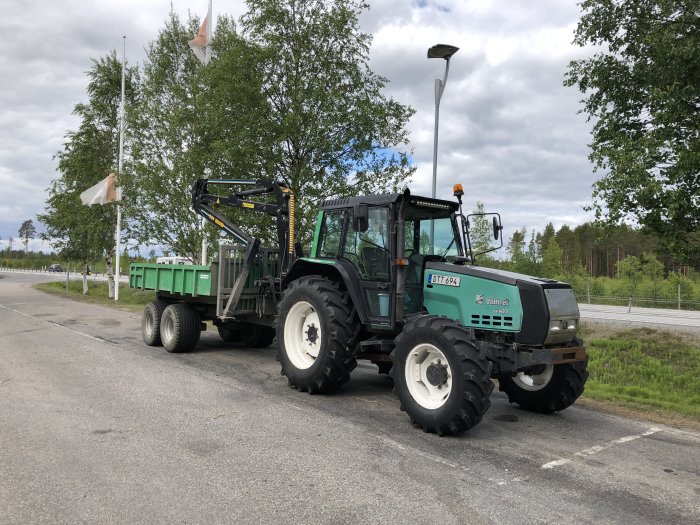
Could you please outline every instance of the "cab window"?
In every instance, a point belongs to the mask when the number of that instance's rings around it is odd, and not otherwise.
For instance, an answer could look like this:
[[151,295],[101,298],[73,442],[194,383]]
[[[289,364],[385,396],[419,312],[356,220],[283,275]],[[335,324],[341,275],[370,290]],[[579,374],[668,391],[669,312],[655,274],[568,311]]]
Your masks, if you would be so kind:
[[340,210],[333,210],[325,212],[319,238],[319,246],[317,252],[317,257],[326,258],[336,258],[339,252],[340,242],[342,237],[342,233],[344,218],[344,213]]
[[406,248],[417,254],[426,255],[436,255],[442,257],[460,255],[459,247],[455,239],[452,221],[450,217],[441,218],[417,220],[410,222],[406,221]]
[[388,219],[389,218],[388,207],[376,207],[368,209],[368,230],[363,232],[357,232],[349,228],[346,237],[344,252],[343,256],[355,265],[364,279],[385,281],[389,279],[389,264],[390,242]]

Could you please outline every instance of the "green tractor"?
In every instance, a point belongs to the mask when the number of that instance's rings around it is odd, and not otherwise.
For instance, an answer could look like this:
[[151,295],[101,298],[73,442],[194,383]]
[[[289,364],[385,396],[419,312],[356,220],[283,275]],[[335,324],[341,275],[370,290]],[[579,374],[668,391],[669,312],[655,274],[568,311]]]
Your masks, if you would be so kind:
[[[471,244],[468,217],[462,213],[462,189],[455,187],[456,202],[401,193],[325,200],[319,212],[311,252],[306,256],[293,238],[293,194],[283,183],[255,181],[256,189],[215,196],[207,191],[212,184],[241,184],[249,181],[201,179],[193,188],[193,208],[244,244],[234,273],[221,270],[229,256],[220,248],[215,301],[172,291],[159,291],[160,308],[182,302],[198,319],[212,319],[221,334],[248,333],[253,327],[267,334],[267,343],[275,332],[281,370],[291,386],[312,394],[332,393],[348,381],[358,359],[370,360],[393,379],[395,392],[412,423],[425,431],[456,436],[478,424],[489,407],[494,378],[510,401],[527,410],[546,414],[567,408],[582,394],[587,377],[587,353],[577,334],[580,313],[571,287],[561,282],[476,266]],[[243,233],[216,210],[224,205],[265,212],[277,219],[278,250],[259,249],[259,241]],[[251,201],[251,196],[272,192],[277,198],[275,206]],[[161,321],[146,314],[143,323],[152,330],[143,338],[153,344],[153,327]],[[499,241],[502,228],[499,215],[491,213],[494,238]]]

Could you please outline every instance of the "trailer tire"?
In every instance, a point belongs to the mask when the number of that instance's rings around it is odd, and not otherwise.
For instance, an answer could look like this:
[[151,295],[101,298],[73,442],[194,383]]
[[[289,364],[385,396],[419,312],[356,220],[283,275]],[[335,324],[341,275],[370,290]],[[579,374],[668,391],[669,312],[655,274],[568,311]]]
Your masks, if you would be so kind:
[[199,315],[192,307],[185,303],[175,303],[168,306],[164,311],[161,320],[161,337],[164,348],[169,352],[176,353],[191,351],[198,343],[201,333],[201,325]]
[[[506,393],[510,402],[518,404],[521,408],[533,412],[547,414],[563,410],[573,404],[583,392],[589,374],[587,370],[588,357],[585,361],[545,366],[536,373],[528,374],[519,374],[514,377],[505,375],[499,376],[499,389]],[[576,341],[575,345],[580,346],[580,341]]]
[[236,342],[241,340],[241,335],[240,330],[227,325],[218,325],[217,328],[219,334],[222,339],[227,342]]
[[285,292],[279,307],[276,328],[278,353],[283,375],[287,376],[290,385],[311,394],[329,393],[338,389],[349,380],[351,371],[356,367],[356,355],[360,325],[354,308],[347,292],[340,289],[338,283],[321,276],[306,276],[292,282]]
[[376,364],[378,368],[378,371],[380,375],[385,375],[389,376],[392,368],[393,363],[389,361],[390,362],[384,361],[372,361],[372,363]]
[[275,329],[270,327],[251,324],[245,324],[239,334],[239,339],[246,347],[257,348],[261,348],[269,346],[273,341],[275,337]]
[[142,336],[145,343],[149,346],[162,346],[162,343],[160,333],[160,326],[162,315],[168,304],[164,301],[156,300],[148,302],[144,309],[141,326]]
[[394,381],[394,391],[400,399],[401,410],[407,412],[412,424],[421,428],[426,432],[441,435],[458,435],[476,426],[490,407],[490,395],[494,387],[491,377],[492,365],[483,352],[478,349],[460,324],[443,317],[424,315],[409,321],[395,340],[395,348],[392,353],[393,365],[390,374]]

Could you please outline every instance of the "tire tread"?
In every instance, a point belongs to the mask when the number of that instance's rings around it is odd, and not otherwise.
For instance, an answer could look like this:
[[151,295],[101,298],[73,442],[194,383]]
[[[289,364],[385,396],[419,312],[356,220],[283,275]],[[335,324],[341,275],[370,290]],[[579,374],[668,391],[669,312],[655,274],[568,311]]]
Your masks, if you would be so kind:
[[279,359],[282,366],[282,374],[288,377],[290,385],[310,394],[323,394],[332,392],[337,390],[350,379],[350,374],[357,364],[356,357],[359,334],[361,326],[347,292],[341,290],[338,283],[321,276],[306,276],[292,282],[285,292],[279,308],[280,313],[290,308],[293,295],[304,289],[322,303],[325,311],[328,315],[330,328],[326,336],[327,348],[323,350],[323,363],[310,378],[300,372],[283,355],[283,339],[284,327],[278,323],[282,316],[278,314],[277,341]]
[[[399,398],[401,411],[406,411],[412,424],[421,428],[428,433],[436,433],[441,436],[448,435],[458,435],[476,426],[490,407],[490,395],[494,387],[491,380],[492,364],[480,350],[474,345],[466,331],[457,322],[444,317],[425,315],[409,321],[402,331],[395,339],[395,348],[391,354],[394,363],[390,375],[394,381],[394,391]],[[444,415],[444,420],[436,421],[434,417],[427,417],[422,407],[416,408],[408,390],[404,391],[404,381],[399,376],[403,362],[403,349],[407,339],[415,330],[428,331],[442,334],[455,353],[460,364],[464,388],[457,410]]]
[[179,353],[191,351],[197,344],[201,334],[200,319],[198,313],[190,306],[185,303],[175,303],[167,307],[163,316],[169,315],[173,317],[175,327],[174,334],[172,341],[163,341],[163,345],[168,352],[173,353]]

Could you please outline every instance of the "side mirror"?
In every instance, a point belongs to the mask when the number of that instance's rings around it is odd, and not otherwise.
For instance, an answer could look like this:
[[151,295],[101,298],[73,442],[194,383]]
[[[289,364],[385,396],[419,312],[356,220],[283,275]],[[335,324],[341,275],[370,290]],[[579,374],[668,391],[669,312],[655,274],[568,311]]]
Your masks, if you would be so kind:
[[495,214],[492,219],[494,240],[499,240],[500,234],[501,230],[502,232],[503,227],[500,223],[500,216],[497,214]]
[[356,204],[353,209],[353,229],[358,232],[366,232],[369,226],[368,223],[368,208],[366,204]]

